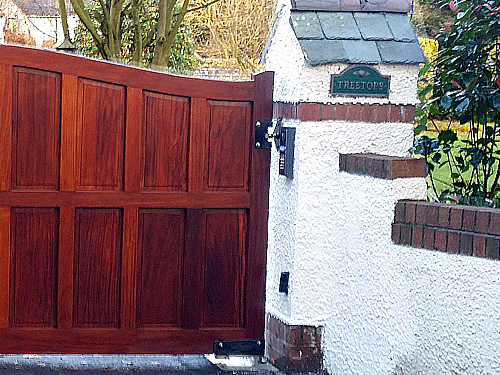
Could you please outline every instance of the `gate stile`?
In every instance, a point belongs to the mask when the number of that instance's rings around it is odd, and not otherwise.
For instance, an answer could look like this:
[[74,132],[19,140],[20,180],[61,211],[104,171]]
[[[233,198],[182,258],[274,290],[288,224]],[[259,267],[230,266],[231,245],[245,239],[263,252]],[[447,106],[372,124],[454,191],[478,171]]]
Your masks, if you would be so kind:
[[214,339],[262,338],[264,327],[265,274],[270,150],[258,150],[253,146],[254,123],[272,116],[272,73],[264,73],[247,82],[223,82],[174,76],[51,52],[11,46],[0,46],[0,353],[210,353]]

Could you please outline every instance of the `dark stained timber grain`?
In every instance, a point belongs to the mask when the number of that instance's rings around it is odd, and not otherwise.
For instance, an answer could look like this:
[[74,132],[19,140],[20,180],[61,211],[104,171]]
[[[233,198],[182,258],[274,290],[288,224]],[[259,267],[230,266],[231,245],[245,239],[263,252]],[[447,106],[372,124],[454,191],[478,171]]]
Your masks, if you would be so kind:
[[263,339],[267,219],[267,197],[269,185],[269,150],[256,150],[253,144],[254,122],[272,118],[272,73],[259,74],[254,81],[228,82],[181,77],[47,51],[0,45],[0,353],[211,353],[214,340]]

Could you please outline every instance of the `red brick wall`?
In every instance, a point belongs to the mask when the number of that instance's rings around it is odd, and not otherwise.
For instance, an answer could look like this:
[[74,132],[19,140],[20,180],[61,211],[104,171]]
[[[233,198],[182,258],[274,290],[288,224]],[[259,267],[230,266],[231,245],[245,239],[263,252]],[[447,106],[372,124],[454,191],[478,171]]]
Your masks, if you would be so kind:
[[413,123],[415,116],[415,105],[373,104],[354,104],[350,103],[344,104],[299,103],[295,104],[291,103],[275,102],[274,109],[273,118],[299,119],[302,121],[323,121],[328,120],[351,121],[373,123],[394,122]]
[[420,201],[399,201],[396,206],[394,222],[392,226],[392,238],[395,244],[409,245],[414,247],[473,256],[500,259],[500,209],[443,204]]

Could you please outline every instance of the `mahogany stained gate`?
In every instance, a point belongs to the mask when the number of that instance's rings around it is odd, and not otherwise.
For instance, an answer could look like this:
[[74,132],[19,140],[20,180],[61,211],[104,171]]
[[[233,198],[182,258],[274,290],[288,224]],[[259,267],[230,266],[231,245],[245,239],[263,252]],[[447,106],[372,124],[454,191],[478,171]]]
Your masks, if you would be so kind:
[[210,353],[215,339],[262,338],[264,326],[264,294],[267,224],[269,150],[255,150],[253,143],[254,122],[272,116],[272,73],[264,73],[247,82],[221,82],[174,76],[51,52],[10,46],[0,46],[0,352],[89,353]]

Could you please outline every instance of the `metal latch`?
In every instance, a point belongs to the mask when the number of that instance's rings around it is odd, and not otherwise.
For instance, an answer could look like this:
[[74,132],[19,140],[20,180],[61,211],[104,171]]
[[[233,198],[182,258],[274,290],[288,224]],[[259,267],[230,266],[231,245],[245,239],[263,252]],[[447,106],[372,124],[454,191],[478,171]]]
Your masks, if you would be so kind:
[[253,356],[263,356],[265,347],[264,340],[243,339],[245,340],[222,340],[214,341],[213,351],[216,356],[244,355]]
[[281,118],[277,120],[265,120],[256,122],[255,127],[255,147],[258,149],[270,149],[273,139],[277,150],[279,150],[280,142],[280,133],[282,125],[282,120]]

